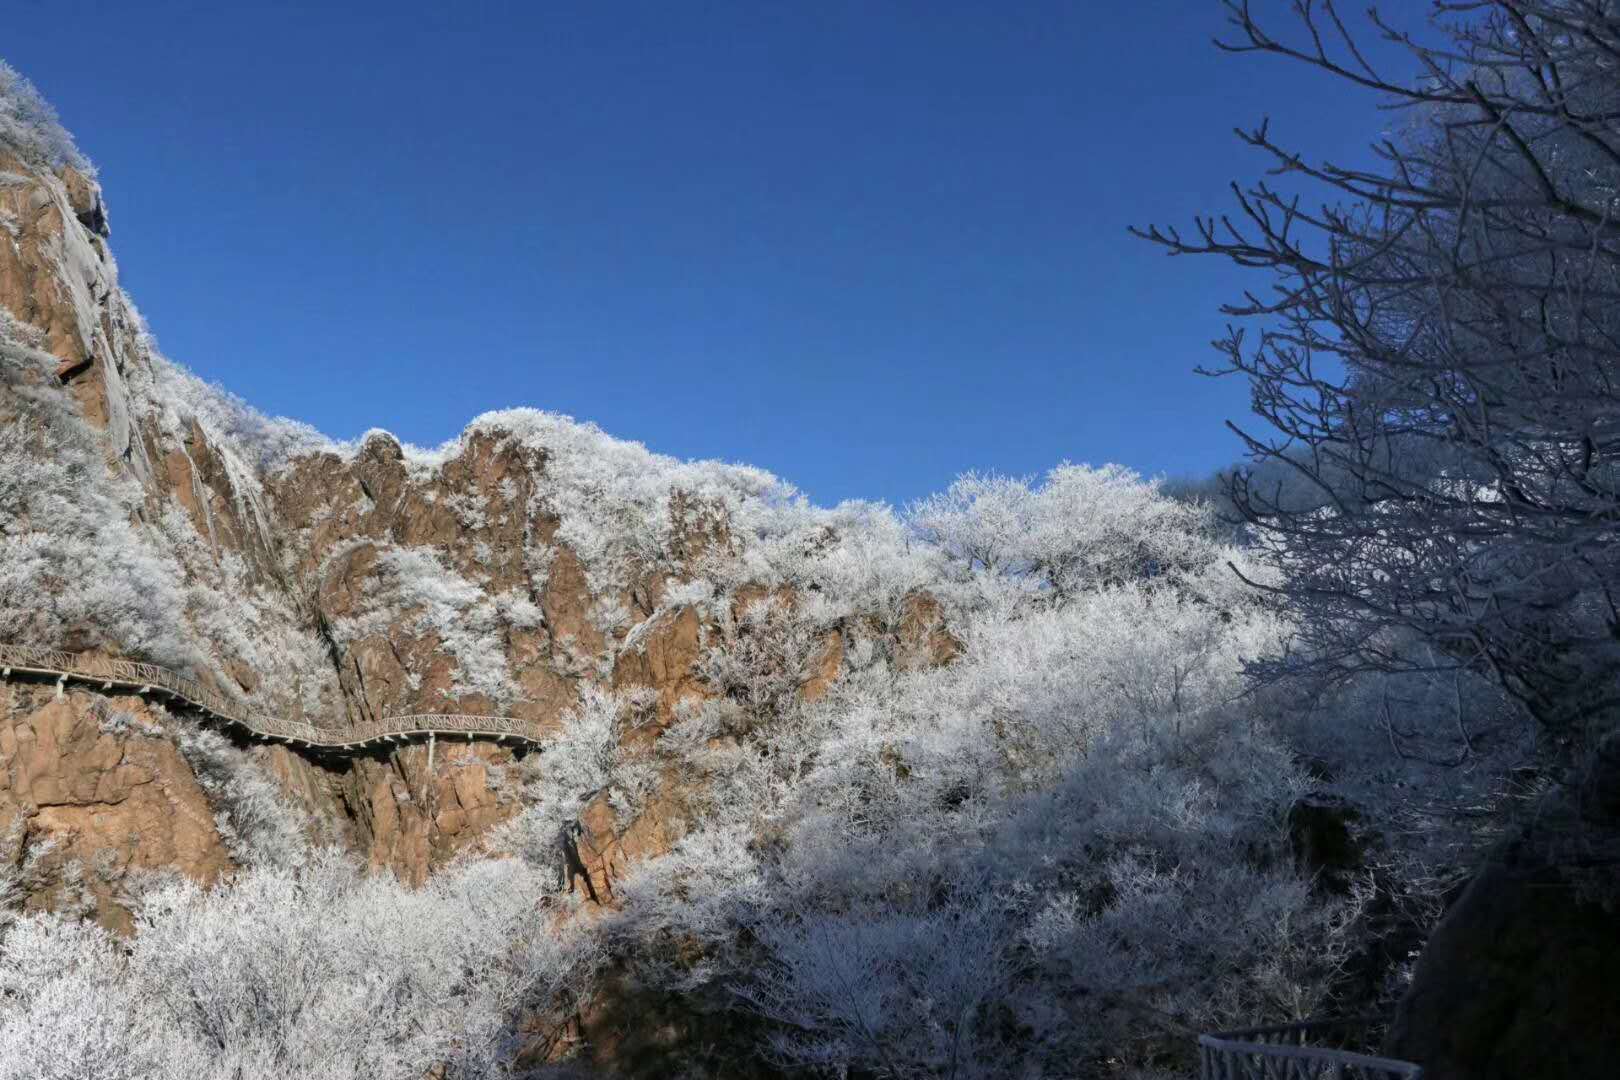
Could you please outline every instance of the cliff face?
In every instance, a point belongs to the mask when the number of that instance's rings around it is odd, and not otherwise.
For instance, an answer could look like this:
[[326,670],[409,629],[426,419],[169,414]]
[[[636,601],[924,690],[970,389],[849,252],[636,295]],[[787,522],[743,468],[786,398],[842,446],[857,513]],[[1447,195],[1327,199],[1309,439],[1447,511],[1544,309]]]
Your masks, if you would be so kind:
[[208,883],[233,864],[215,821],[215,811],[192,768],[175,745],[172,720],[153,711],[140,697],[107,697],[79,692],[59,699],[52,690],[22,685],[0,685],[0,860],[23,866],[28,906],[78,909],[121,931],[130,930],[129,914],[122,902],[131,870],[174,870]]
[[[786,485],[755,469],[665,459],[565,418],[523,409],[480,417],[459,439],[432,452],[403,446],[383,431],[340,445],[293,421],[269,420],[164,359],[118,281],[103,196],[89,169],[35,144],[0,148],[0,490],[0,642],[150,661],[178,670],[254,710],[337,729],[399,713],[498,714],[550,731],[593,689],[630,696],[652,710],[625,741],[648,749],[686,706],[725,692],[700,671],[706,652],[734,640],[749,603],[776,598],[782,611],[824,601],[829,585],[796,583],[791,567],[819,559],[856,590],[863,563],[879,556],[840,547],[838,513],[809,509]],[[40,867],[36,903],[59,902],[63,883],[38,853],[83,864],[113,850],[121,867],[170,867],[204,880],[230,865],[228,846],[211,829],[210,799],[184,755],[162,748],[184,724],[153,704],[128,703],[135,723],[104,732],[95,718],[109,703],[82,689],[57,702],[21,684],[8,690],[0,737],[0,857]],[[415,880],[519,811],[519,750],[474,740],[429,750],[421,744],[340,756],[303,756],[285,746],[251,751],[318,830]],[[923,596],[891,596],[882,612],[820,620],[814,666],[789,681],[812,699],[838,677],[848,650],[888,641],[900,666],[944,662],[954,654],[937,606]],[[683,831],[680,792],[665,790],[628,818],[603,795],[579,808],[572,857],[594,896],[605,900],[626,861],[667,849]],[[106,922],[120,925],[115,873],[94,900]]]
[[[3,641],[159,661],[266,712],[334,725],[391,712],[497,713],[552,723],[577,700],[580,680],[611,680],[615,638],[651,611],[662,581],[652,572],[631,572],[623,585],[594,592],[576,552],[555,540],[562,521],[535,498],[545,452],[484,430],[432,463],[408,462],[399,444],[379,432],[356,448],[339,448],[291,425],[272,425],[171,366],[158,353],[117,280],[100,188],[71,164],[50,169],[14,150],[0,155],[0,311],[6,465],[16,474],[7,499]],[[40,701],[25,685],[9,686],[0,757],[0,833],[9,837],[6,857],[47,869],[38,852],[87,863],[106,850],[133,866],[169,866],[205,880],[228,864],[199,786],[145,703],[129,701],[135,725],[119,735],[98,732],[89,694]],[[375,863],[417,877],[511,813],[514,797],[490,787],[513,751],[480,744],[443,747],[428,773],[425,746],[340,761],[307,761],[282,748],[268,760],[292,796],[356,841]],[[614,609],[612,624],[597,615],[604,597]]]

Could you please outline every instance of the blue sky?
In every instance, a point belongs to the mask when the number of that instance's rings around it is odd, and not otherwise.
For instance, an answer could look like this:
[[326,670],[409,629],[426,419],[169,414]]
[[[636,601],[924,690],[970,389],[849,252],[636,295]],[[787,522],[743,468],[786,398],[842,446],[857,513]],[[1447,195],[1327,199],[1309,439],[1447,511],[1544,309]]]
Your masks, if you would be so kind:
[[1135,0],[1129,3],[763,3],[327,2],[12,0],[4,56],[40,87],[102,171],[123,279],[169,355],[269,412],[294,416],[342,438],[380,425],[415,443],[437,444],[484,410],[525,404],[570,414],[669,454],[743,461],[776,471],[823,504],[854,496],[911,501],[970,468],[1036,473],[1061,461],[1121,461],[1148,473],[1206,474],[1239,452],[1221,422],[1247,413],[1246,386],[1193,375],[1224,323],[1217,309],[1244,281],[1229,265],[1166,256],[1125,234],[1127,223],[1178,223],[1228,206],[1226,184],[1262,167],[1230,132],[1270,114],[1274,132],[1316,155],[1356,162],[1388,118],[1372,101],[1271,57],[1225,57],[1208,44],[1223,20],[1216,0]]

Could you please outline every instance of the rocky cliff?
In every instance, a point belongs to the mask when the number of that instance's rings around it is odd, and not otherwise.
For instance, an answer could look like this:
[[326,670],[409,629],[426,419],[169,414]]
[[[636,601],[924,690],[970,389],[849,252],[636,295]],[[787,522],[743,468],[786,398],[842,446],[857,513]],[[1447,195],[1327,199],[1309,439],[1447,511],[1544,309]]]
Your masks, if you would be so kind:
[[[688,704],[727,693],[723,681],[701,671],[706,654],[752,632],[741,617],[753,602],[796,619],[834,594],[865,589],[875,509],[813,510],[777,479],[751,468],[672,461],[563,417],[525,409],[483,416],[450,444],[427,452],[380,432],[340,445],[295,422],[268,419],[165,359],[118,281],[104,196],[91,170],[49,120],[0,132],[0,403],[0,641],[161,663],[257,711],[336,729],[400,713],[500,714],[549,731],[593,688],[632,697],[645,706],[624,742],[647,750]],[[205,881],[231,866],[228,812],[175,741],[188,724],[149,700],[112,698],[80,686],[59,700],[37,686],[7,684],[0,722],[0,857],[31,867],[35,904],[65,904],[64,866],[97,868],[80,892],[110,925],[126,919],[116,898],[128,868],[171,868]],[[311,816],[306,827],[354,846],[373,862],[416,880],[514,814],[523,800],[514,768],[525,751],[472,740],[431,753],[419,743],[345,755],[301,753],[285,747],[236,747]],[[837,676],[850,649],[895,649],[902,665],[948,660],[954,648],[927,596],[876,591],[861,609],[817,610],[812,665],[789,678],[792,692],[814,696]],[[666,849],[681,833],[680,798],[665,790],[629,818],[602,794],[578,809],[570,856],[593,898],[606,899],[625,860]],[[858,544],[840,526],[852,517],[863,521]],[[8,74],[12,103],[28,88]]]

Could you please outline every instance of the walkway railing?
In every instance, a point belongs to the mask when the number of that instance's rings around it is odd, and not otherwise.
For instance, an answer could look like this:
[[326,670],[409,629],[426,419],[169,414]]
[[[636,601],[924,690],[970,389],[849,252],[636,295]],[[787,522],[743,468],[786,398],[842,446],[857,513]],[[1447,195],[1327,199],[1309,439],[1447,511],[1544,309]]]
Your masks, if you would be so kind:
[[1201,1080],[1420,1080],[1423,1069],[1414,1063],[1311,1044],[1335,1041],[1351,1031],[1378,1023],[1383,1019],[1358,1018],[1301,1022],[1200,1036]]
[[533,723],[518,718],[470,714],[418,714],[387,716],[338,728],[327,728],[304,721],[279,718],[252,711],[219,692],[159,665],[22,646],[0,644],[0,676],[8,679],[17,674],[57,680],[59,694],[68,681],[94,684],[105,690],[120,689],[149,694],[198,709],[220,721],[260,737],[308,747],[352,751],[377,742],[392,742],[416,736],[460,735],[535,743],[542,736]]

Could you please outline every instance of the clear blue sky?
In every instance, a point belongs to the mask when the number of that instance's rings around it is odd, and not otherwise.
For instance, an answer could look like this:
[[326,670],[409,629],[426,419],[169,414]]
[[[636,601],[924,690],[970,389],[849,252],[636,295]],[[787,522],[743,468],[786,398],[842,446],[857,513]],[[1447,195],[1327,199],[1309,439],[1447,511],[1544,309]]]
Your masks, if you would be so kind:
[[1352,162],[1387,119],[1372,101],[1271,57],[1225,57],[1208,44],[1223,20],[1216,0],[1039,3],[841,2],[591,3],[309,0],[11,0],[4,55],[50,97],[102,174],[123,278],[169,355],[269,412],[299,417],[340,438],[380,425],[415,443],[439,443],[483,410],[524,404],[571,414],[670,454],[744,461],[774,470],[824,504],[848,497],[913,500],[973,466],[1025,474],[1070,461],[1120,461],[1149,473],[1204,474],[1238,454],[1221,421],[1247,412],[1246,387],[1193,375],[1241,278],[1225,264],[1168,257],[1125,233],[1127,223],[1179,223],[1228,206],[1227,181],[1254,176],[1261,164],[1230,132],[1269,113],[1276,132],[1312,152]]

